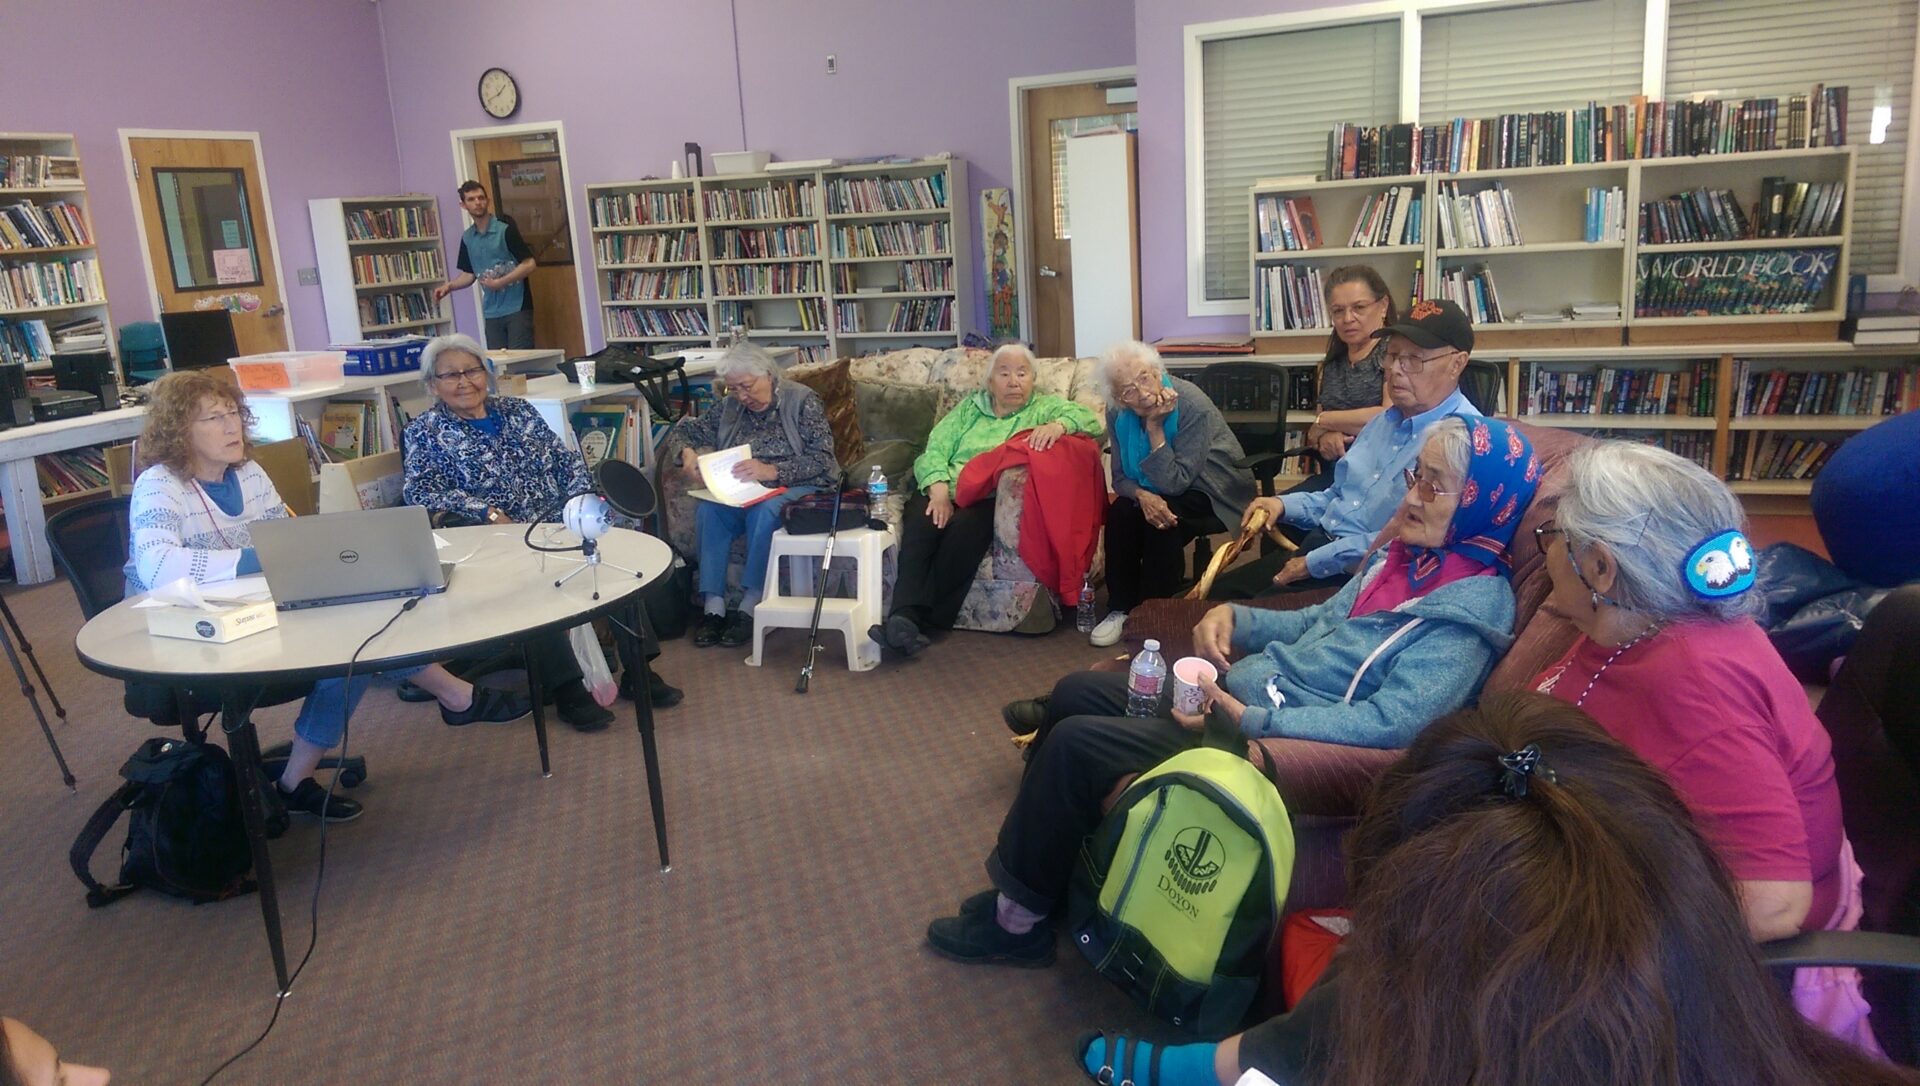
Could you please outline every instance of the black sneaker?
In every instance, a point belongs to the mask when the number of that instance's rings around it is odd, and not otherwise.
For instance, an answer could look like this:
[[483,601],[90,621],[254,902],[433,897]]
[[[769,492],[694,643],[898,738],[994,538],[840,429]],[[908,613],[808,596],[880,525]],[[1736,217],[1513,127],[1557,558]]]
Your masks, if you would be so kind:
[[710,647],[718,644],[727,619],[727,615],[718,615],[703,613],[699,618],[692,636],[692,644],[697,647]]
[[1038,731],[1046,725],[1048,718],[1048,703],[1050,694],[1036,698],[1019,700],[1006,704],[1002,710],[1003,722],[1014,735],[1026,735]]
[[717,640],[718,646],[733,648],[748,644],[752,640],[753,630],[753,621],[751,616],[744,611],[734,610],[728,612]]
[[[1054,963],[1056,950],[1053,929],[1044,921],[1025,934],[1015,935],[998,926],[993,909],[979,908],[975,911],[934,920],[927,929],[927,941],[937,953],[953,960],[971,964],[999,963],[1026,968],[1042,968]],[[977,900],[977,895],[963,904],[963,909]]]
[[929,646],[931,642],[911,617],[897,613],[888,617],[884,624],[871,627],[868,635],[877,642],[904,657],[912,657]]
[[440,710],[443,720],[448,726],[461,727],[478,721],[495,722],[509,722],[531,715],[531,701],[524,693],[494,687],[475,685],[472,689],[472,702],[467,710],[456,712],[442,706]]
[[554,691],[554,701],[558,714],[562,720],[580,732],[598,732],[606,729],[614,719],[614,714],[597,703],[581,681],[577,680]]
[[684,693],[681,689],[669,684],[655,671],[649,668],[648,675],[648,687],[651,705],[655,708],[670,708],[680,703],[684,698]]
[[312,777],[304,778],[291,793],[280,790],[280,797],[288,814],[324,817],[325,821],[334,823],[352,821],[363,813],[363,806],[355,800],[336,794],[329,798],[326,791]]
[[430,692],[420,687],[409,679],[401,682],[396,689],[396,695],[400,701],[410,703],[421,703],[435,700],[435,696]]

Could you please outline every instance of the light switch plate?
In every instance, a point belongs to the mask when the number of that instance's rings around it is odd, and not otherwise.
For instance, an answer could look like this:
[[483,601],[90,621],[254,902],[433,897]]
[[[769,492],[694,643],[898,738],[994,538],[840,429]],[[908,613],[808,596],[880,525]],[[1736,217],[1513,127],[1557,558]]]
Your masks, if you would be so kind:
[[319,273],[317,267],[307,267],[297,269],[297,280],[299,285],[318,285],[320,281]]
[[826,59],[826,72],[830,75],[837,74],[837,55],[833,54],[829,54]]

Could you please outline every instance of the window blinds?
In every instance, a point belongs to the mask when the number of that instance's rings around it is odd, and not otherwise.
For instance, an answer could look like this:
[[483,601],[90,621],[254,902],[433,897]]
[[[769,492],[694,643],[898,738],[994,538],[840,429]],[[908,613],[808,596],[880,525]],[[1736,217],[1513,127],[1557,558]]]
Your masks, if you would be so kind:
[[[1888,273],[1896,271],[1916,33],[1916,4],[1881,0],[1745,0],[1737,5],[1717,0],[1671,0],[1665,95],[1670,101],[1704,93],[1723,98],[1781,96],[1807,93],[1815,82],[1849,87],[1847,142],[1856,146],[1851,267],[1855,272]],[[1868,144],[1875,106],[1892,109],[1884,144]]]
[[1427,124],[1459,118],[1485,118],[1507,113],[1570,109],[1592,102],[1620,103],[1641,92],[1645,27],[1645,0],[1577,0],[1425,17],[1421,29],[1420,121]]
[[1244,299],[1248,297],[1248,187],[1262,178],[1317,175],[1323,171],[1328,133],[1335,122],[1377,124],[1395,121],[1399,94],[1399,26],[1396,20],[1210,41],[1202,43],[1205,286],[1207,299]]

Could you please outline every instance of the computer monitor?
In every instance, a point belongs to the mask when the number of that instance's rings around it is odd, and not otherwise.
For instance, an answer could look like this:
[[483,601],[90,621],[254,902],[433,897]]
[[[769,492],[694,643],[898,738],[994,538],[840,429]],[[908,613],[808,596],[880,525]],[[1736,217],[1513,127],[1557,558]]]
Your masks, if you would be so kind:
[[224,366],[232,358],[240,354],[232,324],[231,314],[224,309],[199,311],[164,312],[159,315],[172,369],[176,371]]

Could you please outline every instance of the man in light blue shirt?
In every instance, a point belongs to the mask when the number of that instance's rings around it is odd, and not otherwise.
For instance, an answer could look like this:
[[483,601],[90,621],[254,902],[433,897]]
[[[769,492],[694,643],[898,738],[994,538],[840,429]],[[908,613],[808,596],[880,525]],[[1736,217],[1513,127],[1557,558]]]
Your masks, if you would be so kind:
[[1450,414],[1480,414],[1458,387],[1475,341],[1469,320],[1453,301],[1426,300],[1416,303],[1400,321],[1376,331],[1375,338],[1390,337],[1384,364],[1391,407],[1366,424],[1334,468],[1334,482],[1326,490],[1255,499],[1245,513],[1247,520],[1263,509],[1276,521],[1307,530],[1295,557],[1280,551],[1218,576],[1209,597],[1218,600],[1244,599],[1286,591],[1342,585],[1406,494],[1403,472],[1415,462],[1425,428]]

